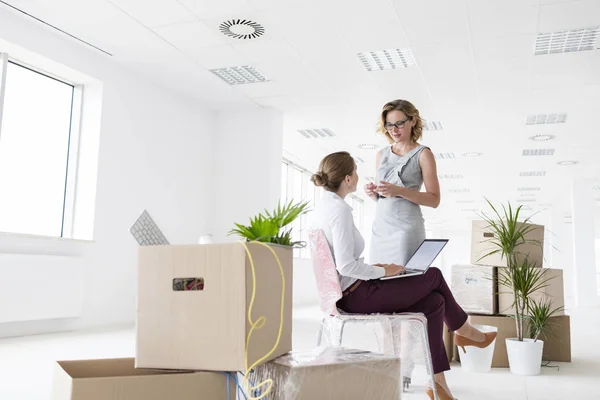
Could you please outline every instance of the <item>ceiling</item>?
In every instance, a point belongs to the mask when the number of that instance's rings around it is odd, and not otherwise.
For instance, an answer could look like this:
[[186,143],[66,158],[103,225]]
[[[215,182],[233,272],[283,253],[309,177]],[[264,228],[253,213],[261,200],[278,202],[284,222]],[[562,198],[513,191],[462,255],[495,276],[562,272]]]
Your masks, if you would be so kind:
[[[364,177],[374,176],[375,150],[360,150],[358,144],[386,145],[375,132],[378,113],[384,102],[401,97],[414,103],[428,121],[441,121],[443,130],[425,132],[423,142],[439,155],[438,166],[443,196],[441,208],[426,211],[431,226],[457,226],[475,215],[485,196],[495,201],[523,201],[533,212],[553,206],[569,216],[570,186],[572,179],[589,179],[591,184],[600,182],[600,130],[597,125],[600,106],[600,39],[592,50],[547,55],[534,55],[537,34],[600,26],[600,0],[567,1],[551,0],[96,0],[6,0],[10,4],[108,52],[114,60],[170,88],[192,96],[215,109],[238,107],[275,107],[285,112],[284,155],[312,171],[324,154],[343,149],[363,159],[358,172]],[[405,68],[368,72],[356,54],[387,49],[411,49],[416,65]],[[230,86],[209,70],[251,64],[267,78],[267,82]],[[252,40],[229,38],[219,31],[219,24],[230,19],[247,19],[262,25],[266,33]],[[565,123],[526,125],[528,114],[566,113]],[[317,139],[304,137],[298,130],[327,128],[336,136]],[[553,149],[553,155],[523,156],[523,150]],[[529,137],[542,134],[554,135],[553,141],[535,142]],[[574,166],[560,166],[558,161],[577,160]],[[543,176],[520,176],[522,172],[541,172]],[[482,153],[477,157],[463,156],[470,152]]]

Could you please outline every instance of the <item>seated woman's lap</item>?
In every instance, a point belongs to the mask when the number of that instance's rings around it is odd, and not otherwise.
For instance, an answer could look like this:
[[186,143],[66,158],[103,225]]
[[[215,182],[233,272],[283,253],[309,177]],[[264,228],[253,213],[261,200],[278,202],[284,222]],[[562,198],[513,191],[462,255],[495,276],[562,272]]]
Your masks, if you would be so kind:
[[[436,268],[430,268],[426,273],[418,276],[385,280],[364,281],[351,293],[338,301],[338,306],[346,312],[367,314],[374,313],[427,312],[433,310],[417,310],[421,304],[444,306],[444,296],[434,289],[439,286],[442,275],[440,270]],[[429,297],[429,301],[422,301]]]

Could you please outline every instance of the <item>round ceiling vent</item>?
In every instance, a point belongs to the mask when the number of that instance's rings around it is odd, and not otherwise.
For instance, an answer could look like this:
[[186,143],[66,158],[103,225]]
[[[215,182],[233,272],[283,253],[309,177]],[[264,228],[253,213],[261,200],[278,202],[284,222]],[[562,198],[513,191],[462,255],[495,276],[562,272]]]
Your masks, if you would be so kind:
[[224,22],[220,24],[220,31],[225,35],[233,38],[240,39],[253,39],[257,38],[261,36],[265,33],[265,28],[261,25],[255,22],[248,20],[236,19],[238,20],[229,20]]

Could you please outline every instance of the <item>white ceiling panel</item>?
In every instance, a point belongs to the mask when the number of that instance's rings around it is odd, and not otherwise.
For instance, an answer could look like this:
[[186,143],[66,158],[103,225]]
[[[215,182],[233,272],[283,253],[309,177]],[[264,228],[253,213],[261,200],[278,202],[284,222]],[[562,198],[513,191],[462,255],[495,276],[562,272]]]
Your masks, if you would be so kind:
[[153,27],[181,22],[193,21],[197,19],[193,13],[176,0],[126,0],[114,1],[108,0],[121,10],[139,22],[149,27]]
[[456,19],[443,18],[404,22],[404,29],[408,38],[411,47],[434,45],[451,42],[468,42],[470,38],[466,15],[464,13]]
[[535,33],[537,29],[538,11],[537,0],[508,0],[504,1],[490,0],[466,0],[469,21],[472,35],[478,39],[489,38],[511,34],[526,34]]
[[195,48],[186,50],[185,53],[198,62],[203,67],[206,69],[211,69],[238,66],[250,64],[250,61],[232,47],[232,46],[228,45],[218,45]]
[[539,27],[539,32],[550,32],[560,30],[576,29],[596,26],[600,25],[600,1],[596,0],[586,0],[582,1],[576,1],[556,4],[543,6],[540,8]]
[[245,15],[254,11],[249,2],[245,0],[177,0],[196,15],[200,19],[227,18],[246,18]]
[[301,106],[297,100],[290,96],[284,95],[286,96],[276,96],[256,98],[255,97],[254,101],[263,107],[273,108],[281,110],[285,112],[292,112],[300,108]]
[[226,44],[224,36],[219,32],[209,28],[201,21],[196,20],[192,22],[181,23],[158,27],[153,29],[156,33],[181,51],[186,52],[192,52],[196,49],[213,45]]
[[238,91],[251,98],[267,97],[284,95],[287,91],[284,85],[280,82],[272,81],[267,82],[237,85],[234,86],[236,91]]
[[411,20],[415,21],[447,18],[451,20],[455,17],[460,16],[464,14],[464,0],[422,0],[418,1],[410,0],[392,0],[398,16],[404,22]]
[[533,68],[532,87],[536,88],[561,87],[569,88],[574,87],[581,87],[593,84],[600,84],[600,73],[598,69],[600,52],[597,51],[580,52],[539,56],[534,57]]
[[443,102],[451,101],[456,106],[468,107],[479,104],[478,88],[471,47],[468,43],[453,43],[444,45],[415,48],[414,53],[435,105],[440,107]]

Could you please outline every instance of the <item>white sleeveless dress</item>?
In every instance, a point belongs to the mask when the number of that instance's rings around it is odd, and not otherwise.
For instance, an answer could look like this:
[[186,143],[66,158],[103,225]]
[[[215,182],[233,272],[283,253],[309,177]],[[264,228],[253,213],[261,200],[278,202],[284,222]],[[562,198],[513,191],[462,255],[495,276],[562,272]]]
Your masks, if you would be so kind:
[[[373,223],[369,262],[373,264],[377,263],[405,265],[415,251],[426,237],[423,215],[420,206],[402,198],[384,198],[380,197],[377,202],[376,215]],[[420,145],[402,157],[393,153],[390,146],[384,149],[381,157],[380,166],[377,172],[377,182],[384,181],[411,189],[420,191],[423,183],[423,177],[419,162],[419,157],[425,146]]]

